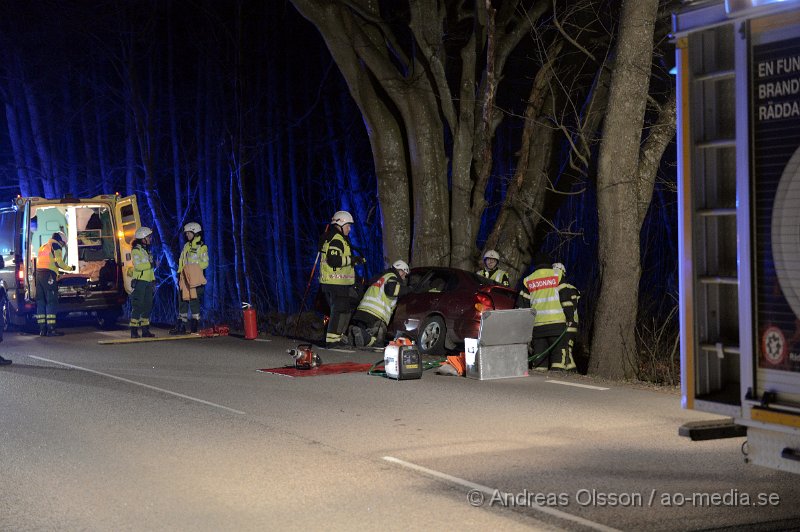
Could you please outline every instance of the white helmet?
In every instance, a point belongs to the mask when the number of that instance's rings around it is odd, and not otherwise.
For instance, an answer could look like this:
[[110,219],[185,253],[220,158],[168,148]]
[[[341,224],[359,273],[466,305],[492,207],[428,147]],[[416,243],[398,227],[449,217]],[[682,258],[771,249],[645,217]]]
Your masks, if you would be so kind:
[[200,224],[196,222],[189,222],[184,226],[183,231],[184,232],[191,232],[195,234],[202,232],[202,228]]
[[498,261],[500,260],[500,256],[497,251],[493,250],[488,250],[484,253],[483,258],[483,260],[490,259],[494,259]]
[[566,270],[565,266],[561,263],[553,263],[552,265],[552,269],[555,270],[559,270],[562,272],[562,276],[566,274]]
[[354,222],[352,215],[347,211],[337,211],[333,216],[330,222],[343,228],[347,224],[353,224]]
[[143,239],[151,235],[152,234],[152,230],[148,227],[144,226],[140,226],[142,227],[137,228],[134,234],[134,238],[137,239]]
[[410,270],[408,265],[405,261],[401,260],[396,260],[392,265],[392,266],[395,270],[403,272],[407,274],[409,274]]
[[65,243],[67,240],[66,234],[62,231],[61,230],[54,232],[50,238],[60,242]]

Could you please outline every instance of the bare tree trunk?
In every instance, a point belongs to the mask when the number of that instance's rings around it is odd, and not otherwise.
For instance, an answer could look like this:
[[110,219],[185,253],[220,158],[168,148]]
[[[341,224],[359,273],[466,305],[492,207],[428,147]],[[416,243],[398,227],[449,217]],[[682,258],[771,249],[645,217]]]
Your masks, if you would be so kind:
[[595,317],[590,372],[609,378],[616,379],[633,376],[637,355],[635,330],[641,269],[640,254],[639,175],[640,149],[651,67],[654,30],[659,0],[624,0],[615,63],[612,75],[608,106],[598,162],[598,185],[599,257],[601,272],[601,290]]
[[39,160],[40,175],[45,195],[49,198],[56,198],[56,193],[49,149],[46,142],[44,131],[42,127],[37,106],[33,92],[29,84],[23,80],[22,85],[28,109],[28,114],[30,118],[30,125],[34,143]]
[[36,195],[36,187],[32,186],[32,183],[25,159],[23,142],[15,108],[9,103],[9,99],[7,96],[5,106],[6,120],[9,137],[11,143],[21,194],[24,196]]

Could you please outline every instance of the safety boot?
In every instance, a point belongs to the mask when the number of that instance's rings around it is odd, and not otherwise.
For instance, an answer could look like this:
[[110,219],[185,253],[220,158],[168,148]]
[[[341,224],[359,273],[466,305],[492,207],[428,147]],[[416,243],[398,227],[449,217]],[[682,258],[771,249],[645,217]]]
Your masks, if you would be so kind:
[[57,331],[54,325],[48,325],[47,328],[46,336],[50,337],[54,337],[63,336],[64,334],[63,332]]
[[130,329],[130,335],[131,339],[136,339],[140,338],[138,331],[138,327],[131,326]]
[[198,332],[199,320],[197,319],[192,319],[191,322],[191,333],[194,334]]
[[47,326],[43,324],[39,326],[39,336],[41,336],[43,337],[47,336]]
[[6,359],[0,356],[0,366],[13,364],[12,363],[12,360]]
[[183,320],[179,320],[176,324],[174,328],[169,331],[170,336],[171,335],[182,335],[186,334],[186,324]]
[[150,326],[144,326],[146,327],[142,327],[141,336],[144,338],[152,338],[156,336],[156,335],[150,332],[149,327]]

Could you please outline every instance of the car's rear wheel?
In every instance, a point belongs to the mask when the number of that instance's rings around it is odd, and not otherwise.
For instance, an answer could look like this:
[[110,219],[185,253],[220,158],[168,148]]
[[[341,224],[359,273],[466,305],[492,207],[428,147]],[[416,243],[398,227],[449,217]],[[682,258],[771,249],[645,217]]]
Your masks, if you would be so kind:
[[419,329],[418,340],[418,347],[421,354],[443,354],[445,350],[446,326],[444,320],[439,316],[430,316],[424,320]]

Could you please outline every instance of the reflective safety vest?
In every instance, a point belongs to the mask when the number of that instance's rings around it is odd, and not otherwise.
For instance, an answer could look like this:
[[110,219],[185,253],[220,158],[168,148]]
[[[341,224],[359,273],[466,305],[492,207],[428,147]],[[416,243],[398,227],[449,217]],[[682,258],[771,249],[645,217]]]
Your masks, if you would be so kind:
[[183,268],[185,264],[195,264],[199,265],[201,269],[205,270],[209,264],[208,249],[206,244],[201,243],[201,236],[196,236],[191,242],[187,242],[184,246],[179,261],[178,273],[182,272]]
[[[58,274],[59,268],[65,270],[71,270],[70,266],[64,263],[63,258],[63,246],[65,245],[51,238],[49,241],[41,246],[38,251],[36,268],[41,270],[48,269]],[[54,249],[53,245],[57,246],[57,249]]]
[[[352,255],[350,243],[346,237],[341,233],[336,233],[333,237],[323,243],[321,251],[320,283],[323,284],[348,286],[355,284],[355,271],[352,261]],[[335,268],[326,263],[329,249],[342,257],[342,266]]]
[[558,291],[561,275],[560,271],[549,268],[542,268],[535,271],[523,280],[524,289],[522,293],[523,297],[530,300],[530,305],[536,312],[534,327],[566,322]]
[[480,276],[487,278],[495,282],[500,285],[509,286],[508,276],[507,271],[497,268],[492,271],[486,269],[482,269],[476,272]]
[[368,313],[376,317],[384,322],[384,324],[388,324],[398,300],[397,296],[391,297],[385,293],[384,287],[387,283],[393,280],[398,281],[397,275],[392,272],[387,272],[367,289],[357,309]]
[[154,281],[153,261],[152,256],[142,245],[136,245],[131,252],[132,254],[133,270],[131,277],[135,280]]

